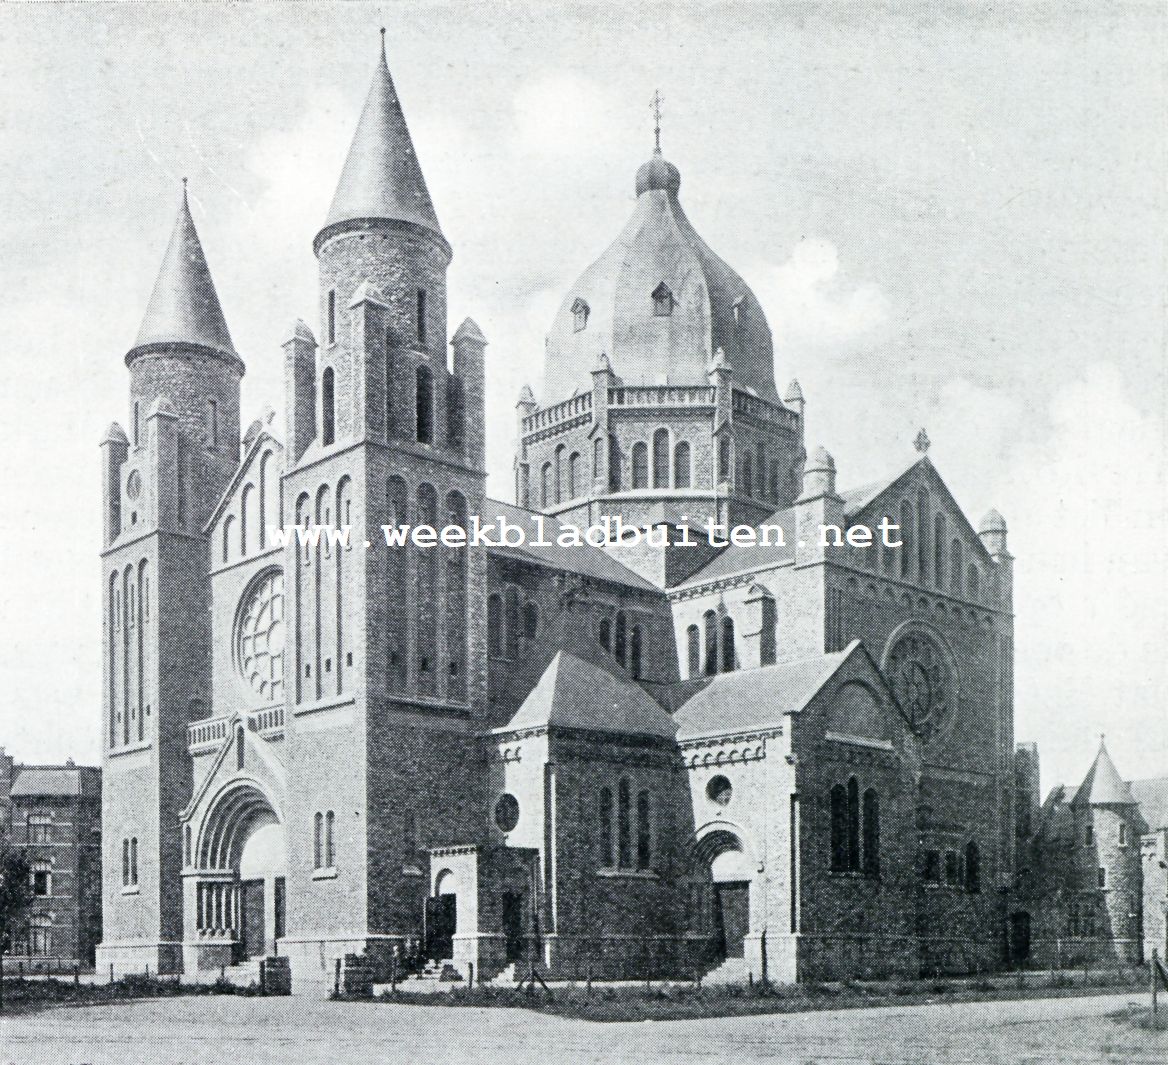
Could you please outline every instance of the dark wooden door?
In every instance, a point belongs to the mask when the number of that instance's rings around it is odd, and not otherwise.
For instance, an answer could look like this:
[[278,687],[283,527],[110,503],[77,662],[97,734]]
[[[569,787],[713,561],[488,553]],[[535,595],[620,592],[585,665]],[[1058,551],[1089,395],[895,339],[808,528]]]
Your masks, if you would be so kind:
[[749,884],[745,882],[715,884],[715,933],[720,954],[726,958],[744,958],[744,939],[749,930]]
[[251,880],[240,883],[240,926],[241,952],[244,959],[264,955],[265,948],[264,880]]
[[453,958],[453,936],[456,930],[456,897],[453,893],[426,898],[426,954],[428,958],[436,960],[447,960]]
[[[284,877],[277,877],[274,882],[274,934],[276,941],[284,937],[286,930],[286,886]],[[277,946],[273,944],[273,951]]]
[[501,918],[502,928],[505,938],[505,957],[507,962],[515,962],[523,957],[523,896],[517,892],[505,892],[502,896]]
[[1028,959],[1030,952],[1031,928],[1031,921],[1030,914],[1025,911],[1017,911],[1011,915],[1010,924],[1010,947],[1012,960],[1016,962],[1022,962]]

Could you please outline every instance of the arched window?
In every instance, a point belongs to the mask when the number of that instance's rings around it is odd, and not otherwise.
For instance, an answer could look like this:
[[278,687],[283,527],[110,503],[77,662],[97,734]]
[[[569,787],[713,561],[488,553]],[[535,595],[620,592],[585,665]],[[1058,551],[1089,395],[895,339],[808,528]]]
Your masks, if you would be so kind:
[[619,868],[629,868],[632,864],[631,841],[631,792],[628,778],[621,778],[618,784],[617,809],[618,863]]
[[626,665],[627,639],[627,619],[623,611],[618,611],[616,615],[613,654],[622,665]]
[[876,877],[880,872],[880,830],[879,797],[875,790],[869,789],[864,792],[863,801],[863,871],[867,876]]
[[701,672],[701,635],[698,625],[690,625],[687,630],[688,660],[688,678],[697,678]]
[[322,376],[322,441],[325,446],[333,444],[335,438],[335,375],[332,367],[326,367]]
[[965,848],[965,889],[971,893],[980,893],[980,854],[978,846],[974,841],[970,841]]
[[718,623],[716,611],[710,610],[703,615],[705,649],[705,674],[712,675],[717,673],[718,662],[717,647],[717,631]]
[[587,325],[590,309],[586,302],[578,298],[573,303],[571,307],[571,311],[573,318],[573,328],[575,332],[583,331]]
[[599,821],[599,858],[601,867],[610,867],[613,863],[613,812],[614,802],[612,789],[603,786],[599,793],[598,809]]
[[566,447],[561,444],[555,449],[554,482],[554,494],[556,504],[561,503],[567,498],[564,493],[567,486]]
[[856,777],[851,777],[848,782],[847,789],[847,799],[848,821],[847,832],[848,854],[848,871],[853,872],[859,872],[861,856],[860,847],[861,843],[860,820],[860,800],[858,783]]
[[329,290],[327,297],[326,328],[327,344],[333,344],[336,342],[336,294],[335,290]]
[[927,579],[928,563],[929,559],[928,542],[929,527],[928,516],[929,507],[927,493],[922,489],[918,492],[917,501],[917,560],[919,581],[923,584]]
[[524,608],[524,635],[526,639],[531,640],[535,639],[538,631],[538,610],[536,604],[532,602],[528,602]]
[[653,441],[653,488],[668,488],[670,483],[670,455],[669,432],[664,428],[660,428],[654,432]]
[[578,452],[574,452],[569,456],[568,465],[567,499],[576,499],[580,493],[582,484],[581,456]]
[[236,751],[236,762],[237,770],[243,770],[245,761],[245,736],[243,727],[239,726],[236,730],[236,741],[235,745]]
[[598,629],[598,639],[602,647],[607,651],[611,651],[612,647],[611,636],[611,621],[607,618],[601,618]]
[[645,442],[638,442],[633,445],[632,452],[632,489],[643,489],[648,487],[648,448]]
[[330,810],[325,814],[325,860],[327,869],[335,867],[335,843],[334,838],[335,816],[334,812]]
[[723,435],[719,441],[718,454],[718,482],[733,481],[731,466],[731,446],[730,437]]
[[683,441],[677,444],[674,450],[674,488],[689,488],[691,484],[691,472],[690,445]]
[[722,621],[721,646],[722,662],[722,671],[727,672],[733,671],[736,667],[735,631],[733,619],[727,615]]
[[520,616],[519,597],[516,588],[507,588],[505,595],[505,612],[506,656],[511,659],[517,659],[519,654]]
[[899,549],[900,555],[900,562],[899,571],[901,577],[908,577],[911,571],[911,562],[914,549],[913,544],[913,517],[911,503],[906,500],[901,502],[900,511],[900,538],[903,542]]
[[138,841],[137,837],[131,837],[130,842],[130,884],[137,885],[139,881],[138,868]]
[[980,574],[977,566],[972,562],[968,564],[967,575],[967,594],[971,599],[979,597],[979,584]]
[[646,870],[650,867],[651,855],[650,795],[648,790],[640,790],[637,796],[637,845],[636,866],[638,870]]
[[488,601],[488,642],[489,652],[492,656],[501,657],[503,644],[502,621],[502,599],[497,593],[489,596]]
[[419,288],[416,292],[416,313],[415,318],[416,334],[419,345],[424,347],[427,341],[427,294],[425,289]]
[[760,663],[762,665],[774,664],[777,660],[777,609],[775,601],[771,596],[767,595],[762,599],[761,608]]
[[418,443],[433,444],[433,384],[431,371],[426,366],[419,366],[416,371],[415,414],[415,435]]
[[222,562],[228,562],[230,555],[230,545],[234,534],[235,520],[234,516],[228,515],[224,521],[223,525],[222,548]]
[[454,449],[461,449],[464,443],[465,435],[465,415],[463,383],[460,379],[452,376],[447,379],[446,395],[447,445]]
[[653,310],[654,316],[670,316],[674,305],[673,294],[665,283],[661,282],[652,292]]
[[122,848],[122,882],[123,886],[130,886],[130,842],[128,838],[124,838]]
[[758,489],[758,496],[765,499],[767,490],[767,480],[766,475],[767,467],[765,445],[760,440],[757,444],[757,459],[756,478]]
[[742,463],[742,490],[745,495],[749,496],[753,494],[753,466],[752,455],[750,451],[746,449]]
[[950,591],[960,594],[962,590],[963,576],[962,541],[955,536],[951,542],[950,575]]
[[848,870],[848,825],[847,792],[843,785],[834,785],[830,793],[830,867],[832,872],[841,873]]
[[640,626],[634,625],[631,630],[630,640],[629,672],[633,679],[639,679],[641,675],[642,663],[642,631]]
[[313,844],[314,868],[323,868],[323,856],[324,852],[323,847],[324,838],[323,825],[323,813],[317,812],[314,817],[314,831]]
[[184,825],[183,835],[184,853],[184,865],[189,867],[191,863],[191,854],[192,834],[191,825]]
[[543,463],[541,470],[540,493],[540,502],[541,508],[547,508],[551,500],[552,476],[552,471],[551,462]]
[[608,482],[610,491],[620,491],[622,481],[621,474],[621,455],[619,442],[615,434],[609,434],[609,459]]
[[939,510],[934,516],[933,525],[933,583],[939,589],[944,587],[944,544],[946,535],[944,514]]
[[601,477],[603,468],[604,443],[602,438],[598,437],[594,440],[593,447],[592,474],[593,478],[597,478]]

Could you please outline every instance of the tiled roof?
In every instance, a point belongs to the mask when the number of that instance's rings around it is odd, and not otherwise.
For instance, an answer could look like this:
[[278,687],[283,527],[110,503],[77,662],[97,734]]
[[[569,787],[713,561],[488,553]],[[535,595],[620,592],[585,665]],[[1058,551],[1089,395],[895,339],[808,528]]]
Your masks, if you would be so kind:
[[[566,571],[643,590],[659,591],[656,587],[602,550],[588,545],[574,546],[562,546],[556,542],[560,530],[566,527],[552,516],[538,514],[498,500],[486,499],[480,516],[483,524],[489,524],[502,517],[524,529],[526,540],[524,545],[517,547],[490,547],[491,552]],[[532,542],[540,538],[536,518],[543,518],[543,538],[552,542],[550,546],[532,546]]]
[[1129,789],[1134,799],[1139,805],[1141,814],[1149,829],[1154,830],[1168,827],[1168,777],[1134,780],[1129,783]]
[[679,740],[723,734],[781,724],[785,715],[802,711],[815,695],[859,646],[858,641],[854,641],[844,650],[799,661],[717,675],[675,713]]
[[22,766],[17,768],[11,791],[11,796],[70,796],[82,794],[82,767],[46,766]]
[[684,582],[688,584],[720,579],[736,574],[764,569],[773,565],[790,561],[794,558],[795,540],[795,513],[793,507],[774,513],[758,524],[778,525],[782,528],[784,544],[729,546]]
[[502,731],[514,731],[548,726],[581,730],[672,739],[675,733],[674,722],[667,711],[634,682],[623,679],[612,670],[595,661],[587,661],[561,649],[554,657],[539,681]]

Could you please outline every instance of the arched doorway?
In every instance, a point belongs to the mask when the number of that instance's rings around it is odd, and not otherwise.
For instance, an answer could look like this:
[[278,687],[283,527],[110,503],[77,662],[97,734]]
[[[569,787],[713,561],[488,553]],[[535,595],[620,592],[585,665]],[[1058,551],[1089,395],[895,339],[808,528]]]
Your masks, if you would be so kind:
[[716,829],[700,837],[694,844],[691,870],[701,902],[701,923],[712,938],[715,957],[722,959],[745,957],[745,940],[751,929],[750,895],[753,872],[749,858],[738,835],[726,829]]
[[427,958],[434,960],[450,960],[453,956],[453,938],[457,928],[457,898],[455,877],[452,871],[444,869],[435,878],[433,895],[425,900],[425,953]]
[[276,941],[284,935],[286,856],[285,829],[268,798],[256,783],[238,779],[217,795],[206,812],[195,847],[195,927],[200,940],[232,943],[232,959],[238,961],[275,952]]

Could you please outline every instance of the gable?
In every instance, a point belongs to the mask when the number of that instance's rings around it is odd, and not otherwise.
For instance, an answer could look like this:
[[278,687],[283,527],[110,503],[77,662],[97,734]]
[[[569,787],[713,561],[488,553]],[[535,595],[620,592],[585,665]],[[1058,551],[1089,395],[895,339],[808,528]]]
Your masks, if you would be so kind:
[[205,528],[209,538],[212,568],[276,550],[269,537],[269,531],[283,523],[282,480],[284,447],[272,435],[261,431],[252,439],[242,460]]

